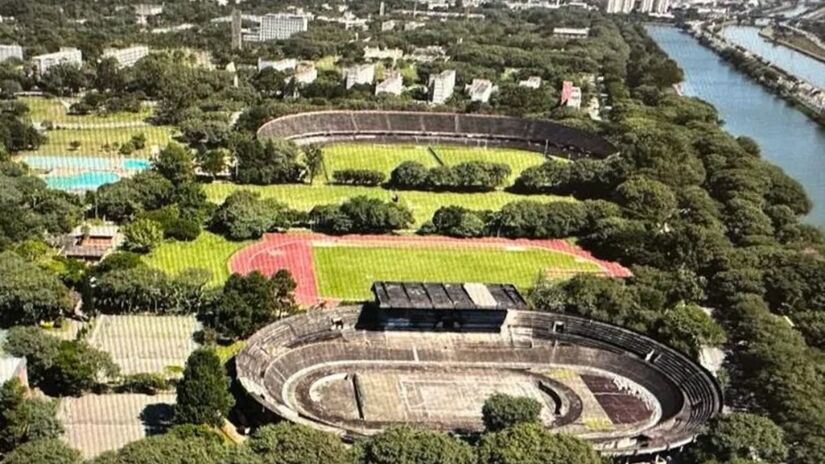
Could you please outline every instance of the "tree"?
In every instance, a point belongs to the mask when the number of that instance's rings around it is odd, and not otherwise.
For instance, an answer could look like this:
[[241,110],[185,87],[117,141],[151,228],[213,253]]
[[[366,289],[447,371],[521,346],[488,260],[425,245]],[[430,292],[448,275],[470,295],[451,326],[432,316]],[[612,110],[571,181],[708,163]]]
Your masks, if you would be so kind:
[[185,147],[173,142],[167,145],[157,156],[153,163],[153,168],[164,177],[175,185],[186,183],[195,179],[194,160],[191,152]]
[[1,464],[79,464],[82,462],[81,455],[78,451],[67,446],[61,439],[51,439],[32,441],[24,444],[7,454]]
[[144,253],[151,251],[163,240],[164,232],[161,227],[161,223],[148,219],[138,219],[121,228],[125,238],[125,244],[127,248],[133,251]]
[[482,409],[482,415],[486,430],[489,432],[497,432],[521,423],[538,423],[540,418],[542,407],[541,403],[532,398],[522,397],[517,397],[496,393],[489,397],[485,402]]
[[429,172],[427,168],[420,163],[413,161],[405,161],[398,165],[391,173],[389,183],[396,188],[419,188],[423,186],[428,182]]
[[314,144],[303,146],[303,150],[305,162],[309,175],[310,185],[314,180],[314,179],[320,172],[324,164],[324,156],[322,148],[318,145]]
[[217,148],[218,149],[207,150],[199,152],[197,161],[201,169],[208,174],[214,179],[227,169],[227,160],[230,155],[229,151],[227,149]]
[[205,424],[217,427],[223,425],[223,420],[235,402],[229,391],[230,380],[219,358],[212,350],[201,348],[192,353],[188,358],[182,379],[177,386],[177,403],[175,407],[175,422],[179,424]]
[[769,419],[758,415],[741,412],[737,412],[716,418],[712,423],[707,433],[701,436],[698,441],[698,449],[704,460],[714,457],[722,462],[735,459],[750,459],[760,462],[778,463],[787,461],[788,449],[785,443],[783,430]]
[[293,313],[297,307],[295,303],[294,292],[296,284],[290,273],[282,268],[268,279],[257,270],[247,275],[232,274],[224,285],[223,291],[216,301],[213,312],[208,319],[210,326],[223,336],[232,339],[240,339],[248,337],[268,324],[287,314]]
[[59,346],[59,351],[53,362],[51,369],[47,373],[48,382],[40,386],[52,394],[77,396],[94,388],[105,380],[116,377],[119,372],[118,366],[113,362],[110,354],[92,347],[82,340],[62,341]]
[[473,450],[468,444],[443,433],[406,426],[392,427],[364,441],[361,464],[469,464],[474,462]]
[[[117,450],[104,453],[90,462],[90,464],[243,464],[262,464],[252,456],[245,455],[241,453],[232,454],[232,450],[240,447],[226,447],[221,435],[208,427],[202,426],[185,425],[172,427],[167,433],[152,436],[132,442]],[[234,456],[239,459],[233,461]]]
[[290,212],[286,205],[274,199],[259,199],[258,194],[245,190],[239,190],[229,195],[221,206],[216,209],[211,220],[211,226],[213,230],[224,235],[233,240],[241,240],[260,237],[263,233],[271,231],[277,228],[286,228],[290,223]]
[[276,425],[266,425],[255,432],[246,445],[251,450],[269,464],[347,464],[351,462],[348,455],[348,451],[337,436],[316,430],[304,425],[293,424],[286,422],[282,422]]
[[658,339],[675,348],[697,359],[703,346],[720,346],[725,340],[725,333],[721,326],[716,322],[698,306],[681,303],[672,309],[666,311],[660,320],[656,329]]
[[553,433],[540,424],[536,423],[522,423],[501,431],[487,434],[483,436],[478,446],[478,464],[598,464],[602,462],[598,453],[588,444],[582,440],[568,435]]
[[63,427],[57,417],[57,403],[51,400],[38,398],[26,398],[26,391],[16,378],[5,383],[0,390],[0,435],[0,453],[9,451],[25,443],[36,440],[59,438],[63,431]]
[[616,191],[616,199],[619,204],[624,207],[630,217],[638,219],[645,219],[661,223],[665,221],[669,216],[675,212],[677,205],[675,195],[667,185],[654,180],[642,177],[637,177],[620,184]]
[[0,326],[4,326],[23,324],[34,324],[43,321],[53,321],[62,317],[73,309],[73,302],[68,289],[57,276],[25,260],[15,253],[7,251],[0,253]]
[[34,385],[39,385],[46,377],[48,371],[52,367],[60,349],[60,340],[46,333],[38,327],[29,326],[25,327],[20,326],[9,330],[3,349],[9,354],[13,356],[26,358],[29,381]]

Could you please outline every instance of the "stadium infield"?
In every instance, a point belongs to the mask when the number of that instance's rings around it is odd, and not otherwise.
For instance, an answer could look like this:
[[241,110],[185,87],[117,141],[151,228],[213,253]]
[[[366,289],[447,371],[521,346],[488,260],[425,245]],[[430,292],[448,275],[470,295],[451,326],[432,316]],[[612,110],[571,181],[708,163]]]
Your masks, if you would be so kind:
[[296,299],[302,306],[330,300],[365,300],[369,298],[371,282],[378,280],[509,282],[526,289],[533,286],[542,273],[552,278],[564,278],[580,273],[592,273],[615,277],[627,277],[631,272],[617,264],[599,260],[583,249],[563,240],[516,240],[495,238],[475,239],[457,239],[445,237],[391,236],[354,235],[339,237],[311,233],[299,234],[268,234],[260,241],[236,252],[229,260],[229,271],[243,274],[258,270],[268,275],[280,269],[288,269],[297,280]]

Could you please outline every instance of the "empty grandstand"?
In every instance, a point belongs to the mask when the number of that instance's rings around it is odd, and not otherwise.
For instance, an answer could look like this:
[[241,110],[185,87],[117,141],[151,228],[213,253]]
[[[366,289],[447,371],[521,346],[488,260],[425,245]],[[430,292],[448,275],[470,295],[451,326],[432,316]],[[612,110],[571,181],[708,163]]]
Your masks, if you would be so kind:
[[[674,449],[693,440],[705,423],[721,410],[722,393],[713,376],[684,355],[645,336],[615,326],[568,315],[508,309],[498,331],[440,326],[427,330],[390,330],[395,327],[369,316],[369,308],[343,307],[332,310],[311,312],[274,323],[254,335],[236,358],[238,378],[250,394],[267,409],[286,419],[353,438],[372,434],[396,423],[412,423],[442,430],[470,432],[482,429],[481,407],[488,396],[497,392],[535,398],[544,405],[541,417],[546,426],[590,440],[599,451],[611,455],[642,455]],[[371,310],[393,311],[391,299],[382,298],[378,298]],[[487,299],[482,288],[463,289],[481,301]],[[495,304],[475,308],[497,310]]]
[[428,143],[494,146],[524,149],[545,154],[566,154],[572,158],[587,157],[603,158],[618,152],[615,147],[599,135],[547,121],[492,115],[422,112],[386,111],[321,111],[295,114],[281,117],[270,121],[259,127],[258,138],[284,138],[300,144],[337,142],[342,141]]

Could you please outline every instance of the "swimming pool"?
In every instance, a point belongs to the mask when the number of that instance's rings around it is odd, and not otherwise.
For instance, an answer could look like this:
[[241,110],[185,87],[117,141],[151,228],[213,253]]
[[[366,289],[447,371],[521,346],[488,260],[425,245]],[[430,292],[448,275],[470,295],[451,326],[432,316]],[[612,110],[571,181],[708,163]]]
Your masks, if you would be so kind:
[[115,182],[122,177],[117,173],[141,171],[150,168],[150,161],[145,159],[93,156],[54,156],[28,155],[21,160],[34,169],[48,172],[44,179],[49,187],[62,190],[73,191],[95,190],[102,185]]
[[44,178],[48,186],[51,188],[70,191],[95,190],[102,185],[109,183],[115,182],[121,178],[113,172],[105,171],[85,171],[77,174],[63,175],[51,175]]
[[112,169],[137,170],[144,170],[150,168],[150,161],[145,159],[113,157],[77,156],[50,156],[30,155],[22,158],[22,161],[31,167],[36,169],[47,170],[57,169],[76,170],[95,170],[100,171]]

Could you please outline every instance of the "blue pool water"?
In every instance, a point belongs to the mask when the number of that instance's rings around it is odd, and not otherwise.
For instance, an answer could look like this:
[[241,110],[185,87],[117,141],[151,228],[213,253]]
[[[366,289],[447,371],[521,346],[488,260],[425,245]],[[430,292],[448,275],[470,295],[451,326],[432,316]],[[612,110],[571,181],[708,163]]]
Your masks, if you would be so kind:
[[117,171],[140,171],[150,168],[150,160],[142,159],[111,157],[79,156],[44,156],[32,155],[23,157],[22,161],[35,170],[46,171],[54,171],[44,177],[49,187],[62,190],[74,191],[85,190],[95,190],[102,185],[114,182],[120,179]]
[[144,170],[150,168],[150,161],[142,159],[84,156],[38,156],[32,155],[23,157],[23,161],[32,168],[45,170],[56,169],[85,170],[83,169],[94,170],[124,169],[129,170]]
[[83,190],[95,190],[102,185],[118,181],[120,177],[113,172],[103,171],[85,171],[77,174],[65,175],[51,175],[44,178],[50,188],[70,191]]
[[143,159],[125,159],[123,162],[123,168],[129,170],[144,170],[150,168],[150,161]]

